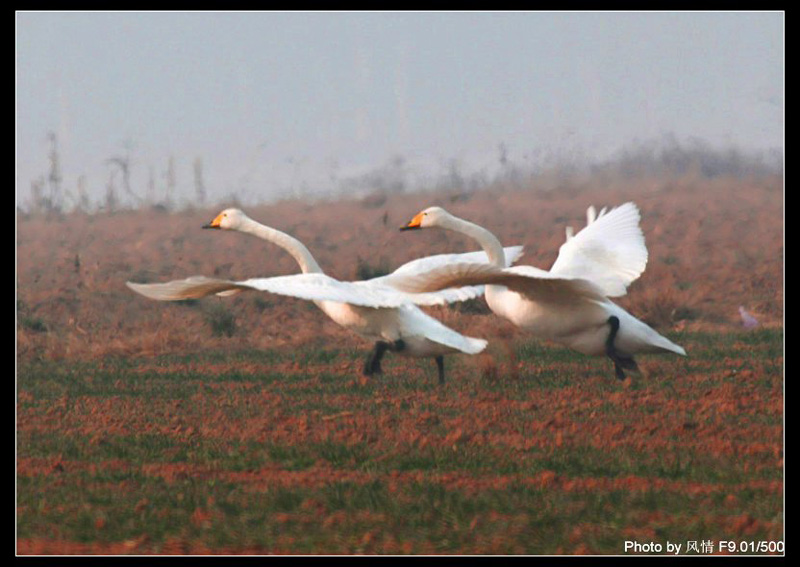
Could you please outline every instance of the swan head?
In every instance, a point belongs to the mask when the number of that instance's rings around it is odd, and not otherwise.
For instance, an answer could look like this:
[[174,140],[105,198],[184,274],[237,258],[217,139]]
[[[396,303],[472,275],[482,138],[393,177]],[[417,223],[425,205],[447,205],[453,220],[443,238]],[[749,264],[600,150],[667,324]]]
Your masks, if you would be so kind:
[[444,226],[449,218],[453,217],[444,209],[437,206],[433,206],[425,209],[416,215],[405,225],[400,228],[400,230],[408,230],[426,228],[440,226]]
[[214,229],[235,230],[239,229],[248,218],[242,210],[235,208],[228,208],[219,213],[210,223],[202,226],[205,229]]

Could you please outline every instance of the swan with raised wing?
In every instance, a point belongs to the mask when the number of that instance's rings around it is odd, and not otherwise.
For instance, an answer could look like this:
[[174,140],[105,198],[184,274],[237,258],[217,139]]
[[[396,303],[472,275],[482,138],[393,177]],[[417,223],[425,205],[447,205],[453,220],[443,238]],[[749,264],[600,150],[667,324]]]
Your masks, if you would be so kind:
[[[176,300],[193,299],[215,294],[225,296],[248,290],[258,290],[310,300],[337,323],[374,343],[362,372],[368,376],[381,372],[381,360],[386,350],[413,357],[434,357],[440,382],[444,382],[444,355],[459,352],[473,354],[481,352],[486,346],[486,340],[461,335],[422,311],[417,305],[438,305],[477,297],[484,290],[479,286],[417,294],[407,294],[393,287],[394,278],[404,281],[415,274],[461,259],[479,262],[486,261],[485,253],[446,254],[419,259],[403,265],[391,274],[365,281],[353,282],[340,281],[325,274],[306,246],[290,235],[257,222],[238,209],[232,208],[223,211],[203,228],[240,231],[270,242],[286,250],[297,262],[303,274],[235,281],[199,276],[163,283],[148,284],[127,282],[129,288],[149,298],[159,300]],[[510,247],[501,252],[508,256],[503,260],[509,265],[522,254],[522,247]]]
[[639,224],[640,214],[632,202],[596,215],[592,208],[587,215],[588,225],[576,235],[567,230],[567,241],[561,246],[558,258],[549,271],[529,266],[508,267],[504,260],[500,241],[487,229],[453,215],[439,207],[430,207],[417,214],[402,230],[439,227],[461,233],[475,239],[487,254],[489,264],[451,263],[396,284],[398,288],[410,293],[428,292],[469,285],[485,285],[485,298],[491,310],[539,338],[551,340],[588,355],[606,355],[613,361],[617,378],[625,379],[625,370],[639,371],[633,355],[669,352],[686,355],[683,349],[608,299],[624,295],[628,287],[644,270],[647,260],[647,252]]

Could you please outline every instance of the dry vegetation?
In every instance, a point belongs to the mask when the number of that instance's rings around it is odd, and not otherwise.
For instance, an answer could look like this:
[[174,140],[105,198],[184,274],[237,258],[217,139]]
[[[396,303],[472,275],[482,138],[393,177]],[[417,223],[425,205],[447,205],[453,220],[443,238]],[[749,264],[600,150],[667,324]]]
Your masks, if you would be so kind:
[[[476,302],[430,310],[449,326],[492,341],[485,355],[450,357],[448,384],[437,386],[432,364],[388,356],[383,377],[365,383],[358,378],[365,343],[328,320],[312,303],[255,293],[176,304],[150,301],[129,291],[124,281],[162,281],[199,274],[239,278],[295,273],[294,260],[281,250],[241,234],[200,230],[218,210],[121,212],[116,214],[17,218],[17,551],[21,554],[507,554],[622,553],[623,541],[783,540],[783,181],[781,177],[687,177],[556,181],[529,191],[494,189],[470,194],[412,194],[313,204],[292,201],[247,210],[253,218],[299,237],[331,275],[350,280],[429,254],[474,249],[462,236],[436,231],[401,233],[396,228],[424,206],[439,204],[494,231],[504,244],[525,244],[523,262],[546,268],[554,262],[566,225],[583,226],[586,207],[637,202],[650,255],[647,270],[619,303],[687,348],[690,357],[642,357],[645,377],[618,383],[609,363],[529,340]],[[743,331],[739,304],[757,315],[761,329]]]
[[[660,330],[736,329],[740,324],[738,306],[744,305],[769,327],[783,324],[783,263],[782,180],[779,176],[749,179],[684,177],[679,179],[600,182],[565,182],[537,191],[488,191],[465,195],[416,194],[387,196],[377,208],[370,200],[308,204],[296,201],[251,208],[247,211],[256,220],[291,233],[307,244],[327,273],[342,279],[359,279],[359,275],[380,269],[391,269],[410,259],[436,253],[475,249],[466,238],[442,231],[402,234],[395,229],[424,206],[439,204],[494,231],[505,245],[524,244],[523,262],[546,268],[554,262],[567,225],[582,226],[587,205],[616,205],[631,199],[639,205],[650,258],[646,271],[619,303]],[[163,281],[199,274],[238,278],[296,273],[293,259],[275,247],[239,234],[204,231],[199,228],[219,211],[208,209],[169,214],[153,210],[90,216],[78,213],[56,218],[19,218],[17,229],[18,354],[21,358],[86,359],[109,354],[150,355],[214,348],[245,347],[291,347],[353,344],[359,340],[329,321],[311,305],[291,298],[249,295],[226,299],[209,299],[191,306],[151,302],[132,293],[124,286],[124,281]],[[475,337],[510,333],[510,326],[477,308],[432,310],[455,328],[468,329]]]

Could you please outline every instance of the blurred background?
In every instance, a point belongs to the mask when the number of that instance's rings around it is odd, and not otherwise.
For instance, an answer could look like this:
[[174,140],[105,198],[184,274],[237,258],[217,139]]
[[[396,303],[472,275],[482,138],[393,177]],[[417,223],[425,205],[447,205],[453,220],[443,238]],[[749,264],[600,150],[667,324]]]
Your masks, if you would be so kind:
[[600,171],[681,174],[692,167],[705,177],[782,172],[784,131],[784,13],[772,12],[16,12],[16,205],[23,212],[111,211],[152,205],[170,210],[221,203],[262,204],[289,198],[317,199],[438,190],[468,192],[499,182],[522,187],[540,175]]

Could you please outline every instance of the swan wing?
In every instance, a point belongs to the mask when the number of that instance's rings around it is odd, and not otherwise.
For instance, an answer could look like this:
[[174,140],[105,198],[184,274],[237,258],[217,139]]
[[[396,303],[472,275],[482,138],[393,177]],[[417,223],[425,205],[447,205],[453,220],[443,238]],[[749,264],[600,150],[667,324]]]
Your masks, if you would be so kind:
[[373,280],[351,282],[341,281],[321,273],[310,273],[264,278],[256,278],[238,282],[242,285],[263,291],[311,300],[333,301],[374,308],[393,308],[408,304],[427,305],[441,305],[454,301],[461,301],[479,296],[484,291],[468,287],[463,289],[449,290],[447,294],[422,292],[409,293]]
[[[466,253],[454,253],[433,255],[413,260],[404,264],[399,267],[391,274],[406,275],[422,273],[447,264],[458,263],[489,263],[488,255],[482,250],[478,251]],[[503,248],[506,261],[506,266],[510,266],[520,258],[524,254],[523,246],[511,246]]]
[[477,291],[472,287],[450,290],[446,293],[404,292],[392,287],[366,282],[344,282],[320,273],[310,273],[264,278],[253,278],[241,281],[235,281],[198,276],[163,283],[145,284],[126,282],[127,286],[134,291],[148,298],[163,301],[173,301],[202,298],[211,295],[227,296],[246,290],[256,290],[313,301],[332,301],[373,308],[393,308],[408,304],[431,305],[441,305],[454,300],[463,300],[479,296],[483,290]]
[[331,301],[373,308],[392,308],[414,302],[407,294],[386,286],[372,285],[364,285],[366,282],[351,282],[341,281],[321,273],[309,273],[265,278],[252,278],[238,283],[243,286],[262,291],[314,301]]
[[587,211],[587,226],[565,242],[560,248],[558,257],[550,270],[552,274],[582,278],[590,280],[603,289],[606,296],[613,297],[624,295],[628,286],[639,277],[646,267],[648,255],[643,234],[639,225],[641,215],[635,203],[629,202],[609,211],[604,208],[597,214],[592,206]]
[[591,281],[582,278],[556,274],[530,266],[516,266],[509,268],[500,268],[490,264],[472,263],[459,263],[446,265],[401,281],[399,277],[395,282],[396,287],[407,293],[415,294],[456,287],[479,285],[501,285],[535,300],[577,299],[581,297],[601,300],[604,296],[604,290]]
[[182,280],[176,280],[164,283],[143,284],[143,283],[126,282],[127,286],[134,291],[151,299],[163,301],[175,301],[191,299],[196,299],[215,294],[223,296],[234,294],[249,288],[237,282],[201,276],[195,276]]
[[[407,302],[425,306],[441,305],[473,299],[482,296],[485,290],[483,285],[465,285],[428,291],[407,291],[415,288],[407,283],[417,277],[424,277],[429,272],[425,272],[420,275],[390,275],[361,282],[351,282],[355,285],[360,285],[367,289],[380,288],[396,294],[402,294]],[[438,271],[441,267],[430,270],[431,271]]]
[[[416,259],[402,265],[390,274],[362,282],[372,285],[386,286],[399,291],[404,291],[403,287],[408,279],[451,264],[466,263],[489,263],[488,256],[484,251],[477,251],[468,253],[442,254]],[[481,296],[484,292],[484,286],[463,286],[417,294],[410,297],[411,301],[418,305],[436,305],[466,300]],[[513,246],[504,248],[504,252],[507,266],[518,260],[523,254],[523,246]]]
[[496,276],[496,283],[519,293],[535,301],[557,302],[584,299],[602,300],[605,295],[604,290],[593,281],[584,278],[554,273],[530,266],[514,266],[503,270],[501,275]]

